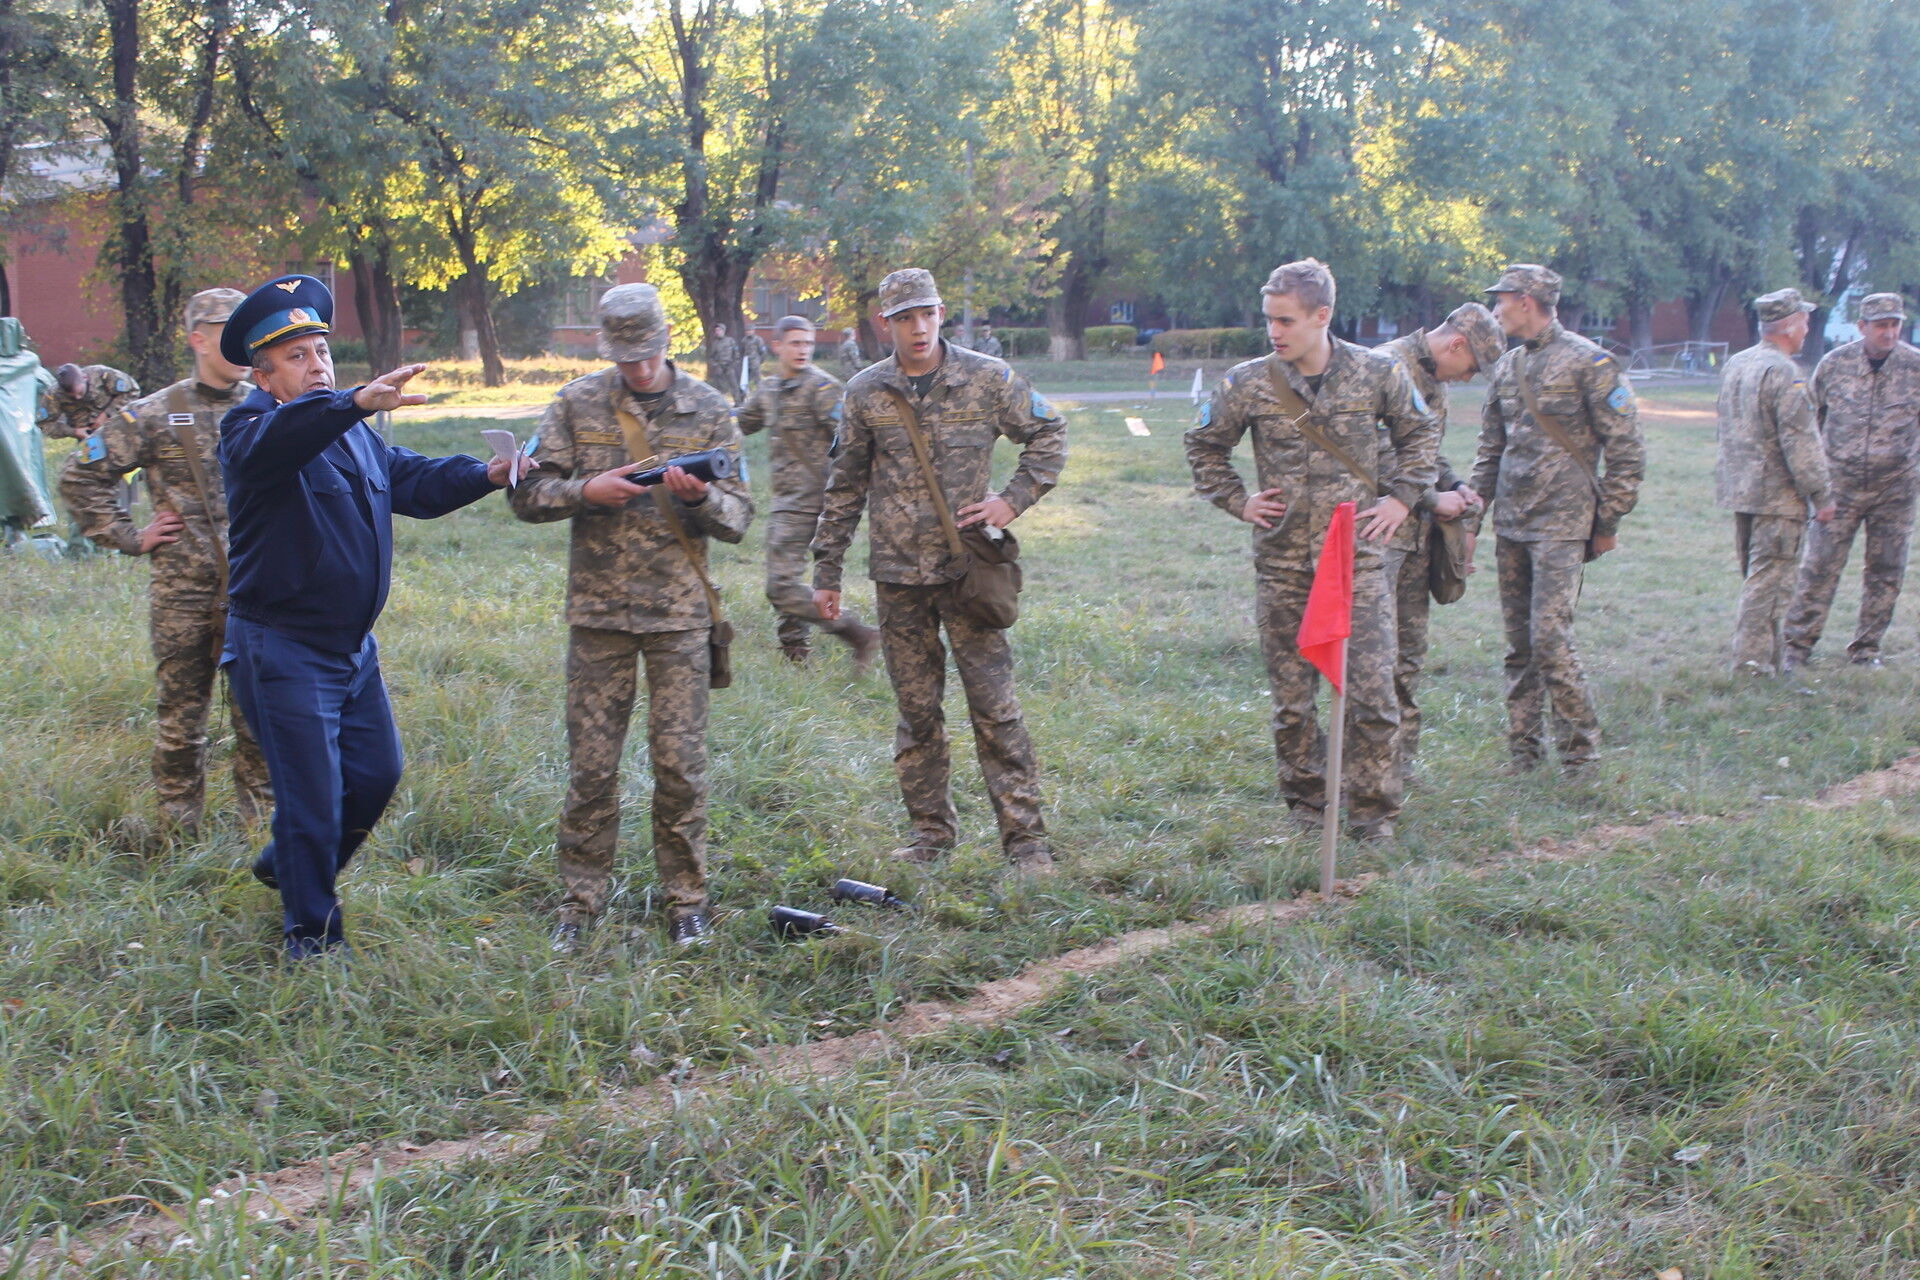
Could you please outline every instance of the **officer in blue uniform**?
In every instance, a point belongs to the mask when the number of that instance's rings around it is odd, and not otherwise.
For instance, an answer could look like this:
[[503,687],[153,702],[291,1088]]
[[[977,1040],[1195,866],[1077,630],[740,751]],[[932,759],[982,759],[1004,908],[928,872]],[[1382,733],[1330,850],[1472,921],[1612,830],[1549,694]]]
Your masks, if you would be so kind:
[[345,945],[335,879],[378,820],[398,783],[404,761],[371,630],[388,596],[394,513],[432,519],[474,502],[506,482],[505,464],[458,456],[434,460],[388,444],[363,420],[371,414],[427,399],[403,388],[425,365],[404,366],[351,390],[336,391],[328,341],[334,299],[322,281],[290,274],[257,288],[228,318],[220,351],[232,364],[252,366],[257,387],[223,419],[219,451],[230,511],[230,618],[223,661],[243,715],[259,739],[276,795],[271,841],[254,865],[254,874],[282,895],[286,956],[299,961]]

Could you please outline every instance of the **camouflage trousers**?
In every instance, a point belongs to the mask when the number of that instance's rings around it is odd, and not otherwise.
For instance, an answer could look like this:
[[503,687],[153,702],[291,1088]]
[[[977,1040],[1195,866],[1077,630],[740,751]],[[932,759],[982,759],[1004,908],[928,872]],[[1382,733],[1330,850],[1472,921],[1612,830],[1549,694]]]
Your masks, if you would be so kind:
[[[1402,804],[1403,787],[1395,750],[1400,718],[1394,680],[1394,616],[1387,570],[1380,558],[1356,560],[1351,635],[1348,643],[1346,681],[1346,727],[1342,781],[1349,823],[1365,826],[1396,818]],[[1326,739],[1316,715],[1315,698],[1322,676],[1298,653],[1298,632],[1313,579],[1313,569],[1262,568],[1257,572],[1257,622],[1270,685],[1279,789],[1290,809],[1323,812],[1326,805]]]
[[823,620],[814,604],[810,582],[810,545],[817,523],[817,516],[800,513],[775,512],[769,519],[766,536],[766,597],[778,613],[777,636],[782,647],[806,647],[811,627],[817,626],[833,635],[845,635],[858,630],[861,624],[847,611],[834,621]]
[[1575,613],[1582,586],[1586,542],[1563,540],[1524,541],[1498,538],[1496,560],[1508,652],[1505,662],[1509,752],[1516,762],[1530,767],[1543,756],[1545,723],[1550,706],[1556,746],[1563,766],[1584,766],[1596,758],[1599,740],[1597,715],[1578,656],[1574,634]]
[[644,662],[648,699],[648,750],[654,783],[651,811],[653,853],[669,912],[678,915],[708,906],[705,859],[709,653],[707,629],[638,634],[577,626],[570,628],[566,672],[566,725],[569,748],[570,780],[556,838],[557,863],[564,890],[559,915],[570,922],[599,915],[605,908],[618,839],[620,765],[636,697],[636,658]]
[[1776,674],[1782,669],[1784,625],[1793,594],[1796,574],[1807,522],[1799,517],[1754,514],[1735,513],[1735,549],[1744,579],[1737,609],[1731,656],[1732,669],[1760,674]]
[[1013,657],[1007,632],[978,626],[954,614],[952,586],[875,583],[882,651],[899,710],[894,749],[895,769],[913,831],[914,846],[946,850],[957,842],[957,817],[951,794],[951,760],[943,706],[947,652],[940,635],[943,626],[966,696],[978,758],[996,817],[1002,848],[1010,857],[1048,848],[1035,753],[1014,688]]
[[1421,728],[1421,713],[1415,696],[1429,646],[1429,628],[1432,599],[1429,588],[1429,542],[1423,531],[1413,548],[1390,548],[1386,554],[1386,572],[1390,581],[1396,643],[1393,682],[1400,717],[1396,740],[1396,763],[1404,785],[1411,782]]
[[1865,525],[1865,560],[1862,598],[1856,632],[1847,652],[1855,661],[1876,657],[1893,615],[1904,576],[1915,517],[1916,491],[1913,481],[1905,478],[1867,493],[1837,489],[1834,516],[1826,523],[1814,522],[1807,533],[1806,547],[1785,629],[1785,648],[1798,660],[1804,661],[1820,640],[1857,532]]
[[[151,768],[162,822],[190,834],[198,831],[204,812],[208,721],[218,667],[215,639],[225,613],[212,605],[187,606],[155,603],[150,612],[150,641],[156,664],[157,722]],[[248,825],[263,821],[272,803],[272,791],[263,755],[235,700],[226,700],[234,734],[232,766],[237,811]]]

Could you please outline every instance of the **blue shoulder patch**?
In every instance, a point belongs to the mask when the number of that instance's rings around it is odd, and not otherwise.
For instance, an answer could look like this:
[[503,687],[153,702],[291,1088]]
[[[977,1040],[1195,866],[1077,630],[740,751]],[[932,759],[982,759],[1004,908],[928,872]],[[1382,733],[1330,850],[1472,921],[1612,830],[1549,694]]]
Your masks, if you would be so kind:
[[1196,426],[1203,428],[1209,426],[1211,422],[1211,401],[1201,403],[1196,415]]
[[1417,386],[1411,388],[1414,405],[1417,411],[1424,415],[1432,413],[1428,405]]
[[106,457],[106,445],[101,433],[97,431],[87,438],[84,445],[87,462],[99,462]]
[[830,419],[835,423],[838,424],[844,421],[844,401],[836,401],[829,415]]
[[1009,365],[1003,367],[1003,381],[1010,383],[1013,375],[1013,371]]
[[1608,395],[1606,403],[1616,412],[1625,413],[1633,404],[1633,394],[1624,383],[1615,387],[1613,391]]
[[1030,391],[1031,399],[1031,410],[1034,416],[1040,418],[1049,418],[1055,416],[1052,408],[1045,398],[1036,390]]

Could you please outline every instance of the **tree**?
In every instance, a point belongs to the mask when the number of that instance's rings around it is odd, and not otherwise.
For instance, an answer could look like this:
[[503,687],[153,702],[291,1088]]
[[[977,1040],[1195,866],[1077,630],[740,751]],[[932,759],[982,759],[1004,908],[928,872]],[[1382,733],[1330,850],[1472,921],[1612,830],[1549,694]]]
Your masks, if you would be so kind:
[[[17,0],[0,0],[0,191],[12,193],[23,187],[22,174],[15,161],[19,146],[25,143],[57,140],[63,135],[65,122],[60,106],[55,68],[60,27],[53,14],[21,8]],[[6,272],[4,244],[0,244],[0,316],[14,313]]]

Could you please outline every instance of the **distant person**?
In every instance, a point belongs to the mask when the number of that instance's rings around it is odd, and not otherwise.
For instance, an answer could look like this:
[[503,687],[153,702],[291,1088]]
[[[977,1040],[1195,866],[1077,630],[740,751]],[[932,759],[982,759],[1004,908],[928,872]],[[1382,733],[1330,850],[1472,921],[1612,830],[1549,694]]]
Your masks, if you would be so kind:
[[[1253,528],[1257,624],[1269,678],[1279,789],[1296,824],[1311,829],[1340,816],[1327,813],[1326,744],[1315,710],[1319,671],[1299,654],[1297,639],[1319,557],[1337,505],[1351,500],[1359,510],[1346,681],[1348,735],[1343,774],[1350,832],[1364,840],[1391,840],[1404,795],[1395,753],[1399,717],[1394,688],[1394,622],[1385,548],[1434,482],[1440,425],[1395,357],[1334,338],[1330,332],[1337,283],[1327,265],[1310,258],[1277,266],[1259,290],[1271,355],[1239,363],[1225,374],[1184,439],[1197,494]],[[1250,434],[1259,491],[1250,495],[1231,457],[1239,441]]]
[[1564,329],[1556,315],[1562,278],[1541,264],[1514,264],[1489,288],[1494,314],[1507,336],[1522,340],[1496,365],[1486,399],[1471,488],[1491,504],[1505,632],[1509,763],[1512,772],[1533,771],[1543,759],[1549,709],[1562,770],[1575,777],[1595,765],[1601,740],[1597,713],[1578,658],[1573,625],[1586,562],[1615,549],[1619,523],[1635,506],[1646,465],[1635,397],[1618,363],[1593,341]]
[[[931,273],[905,268],[887,275],[877,291],[883,326],[892,338],[895,355],[864,370],[848,385],[845,420],[813,546],[815,602],[827,620],[841,616],[844,559],[864,511],[870,513],[869,575],[875,582],[882,650],[899,709],[893,762],[914,835],[893,857],[925,865],[943,858],[958,841],[948,737],[943,709],[947,655],[943,631],[964,688],[978,756],[996,818],[1003,853],[1016,871],[1051,874],[1055,860],[1042,815],[1038,763],[1014,688],[1013,656],[1006,631],[982,625],[955,610],[955,584],[969,566],[956,563],[911,439],[907,414],[925,440],[940,493],[958,528],[983,524],[1003,529],[1055,487],[1066,455],[1066,423],[1025,379],[1004,366],[939,339],[944,307]],[[1003,437],[1022,447],[1013,473],[999,492],[991,490],[993,444]]]
[[674,944],[702,944],[713,929],[707,874],[708,730],[712,645],[719,618],[707,568],[712,539],[737,544],[747,530],[754,508],[741,474],[709,483],[673,466],[660,486],[636,487],[628,473],[716,447],[738,454],[741,439],[725,397],[671,362],[669,323],[656,288],[631,283],[610,288],[600,299],[598,351],[611,365],[562,386],[542,416],[532,457],[536,468],[509,497],[516,515],[529,522],[571,521],[566,610],[568,629],[566,700],[569,782],[555,840],[563,892],[552,942],[556,952],[571,953],[606,907],[620,831],[620,765],[636,698],[636,663],[643,665],[647,695],[648,758],[653,778],[650,815],[653,854],[665,902],[668,934]]
[[288,275],[269,281],[248,295],[227,319],[218,349],[227,365],[251,364],[257,387],[222,419],[219,453],[230,515],[230,602],[224,663],[236,701],[262,748],[275,797],[271,840],[254,864],[254,875],[282,895],[285,955],[295,963],[346,947],[336,881],[388,805],[401,775],[403,757],[372,630],[389,596],[393,513],[430,519],[471,504],[507,482],[506,462],[460,456],[432,459],[386,443],[364,419],[427,398],[404,388],[425,366],[405,365],[352,390],[337,391],[328,341],[334,298],[323,282],[305,275]]
[[[43,390],[39,399],[37,424],[46,439],[69,438],[84,442],[141,393],[133,376],[105,364],[81,365],[66,363],[54,370],[54,385]],[[82,517],[71,509],[68,531],[69,554],[91,553]],[[130,517],[135,497],[135,481],[124,478],[116,482],[114,500],[119,510]]]
[[843,379],[849,379],[865,366],[860,350],[857,332],[852,326],[843,330],[837,354],[843,371]]
[[722,394],[730,403],[739,403],[744,391],[740,384],[742,349],[740,342],[729,335],[726,323],[715,323],[706,342],[706,354],[708,369],[707,384]]
[[[1422,723],[1416,693],[1429,645],[1431,532],[1434,521],[1451,522],[1465,518],[1475,533],[1485,504],[1443,456],[1438,456],[1436,482],[1423,493],[1412,517],[1403,523],[1387,548],[1387,571],[1393,599],[1396,636],[1394,683],[1400,717],[1395,754],[1404,785],[1411,783]],[[1505,337],[1488,308],[1471,301],[1455,309],[1439,326],[1424,332],[1417,330],[1377,348],[1400,361],[1440,426],[1439,437],[1444,440],[1448,423],[1446,384],[1469,381],[1476,373],[1489,375],[1505,349]]]
[[[207,724],[227,626],[227,502],[219,458],[222,417],[241,401],[249,367],[226,362],[219,349],[226,320],[245,295],[218,287],[194,294],[184,309],[185,336],[193,359],[193,374],[112,414],[68,459],[60,479],[61,493],[89,539],[103,548],[150,559],[150,642],[155,664],[157,711],[152,773],[163,830],[192,839],[200,833],[205,807]],[[237,810],[248,826],[264,820],[273,800],[266,762],[237,702],[230,707],[235,740],[232,763]],[[150,523],[138,527],[119,501],[123,476],[137,469],[145,475],[155,511]]]
[[1832,488],[1833,516],[1810,530],[1785,631],[1785,664],[1788,670],[1807,664],[1821,636],[1856,533],[1864,524],[1866,544],[1862,602],[1855,637],[1847,648],[1851,663],[1880,667],[1880,649],[1901,589],[1913,529],[1920,462],[1920,350],[1900,339],[1908,321],[1902,296],[1885,291],[1862,299],[1859,315],[1862,338],[1831,349],[1818,364],[1810,384],[1813,409],[1822,434]]
[[743,399],[758,382],[764,367],[771,358],[771,351],[767,343],[756,330],[750,328],[746,336],[744,354],[746,373],[746,381],[742,388]]
[[808,581],[808,552],[823,504],[832,448],[843,417],[843,387],[813,362],[815,331],[811,320],[794,314],[776,321],[773,353],[777,361],[774,371],[763,377],[735,416],[743,435],[768,430],[770,437],[773,501],[766,534],[766,594],[778,617],[776,632],[784,659],[800,665],[811,657],[810,632],[816,625],[851,646],[856,669],[866,670],[878,649],[878,632],[847,613],[828,621],[816,608]]
[[1732,356],[1724,368],[1718,398],[1718,505],[1734,513],[1734,544],[1744,580],[1737,611],[1731,655],[1732,670],[1749,675],[1774,675],[1784,664],[1783,626],[1791,600],[1810,509],[1821,524],[1834,518],[1828,470],[1804,376],[1794,358],[1802,350],[1813,308],[1794,288],[1764,294],[1752,303],[1761,327],[1761,341]]
[[983,322],[978,328],[975,349],[981,354],[997,359],[1004,359],[1004,354],[1001,342],[995,337],[991,323]]

